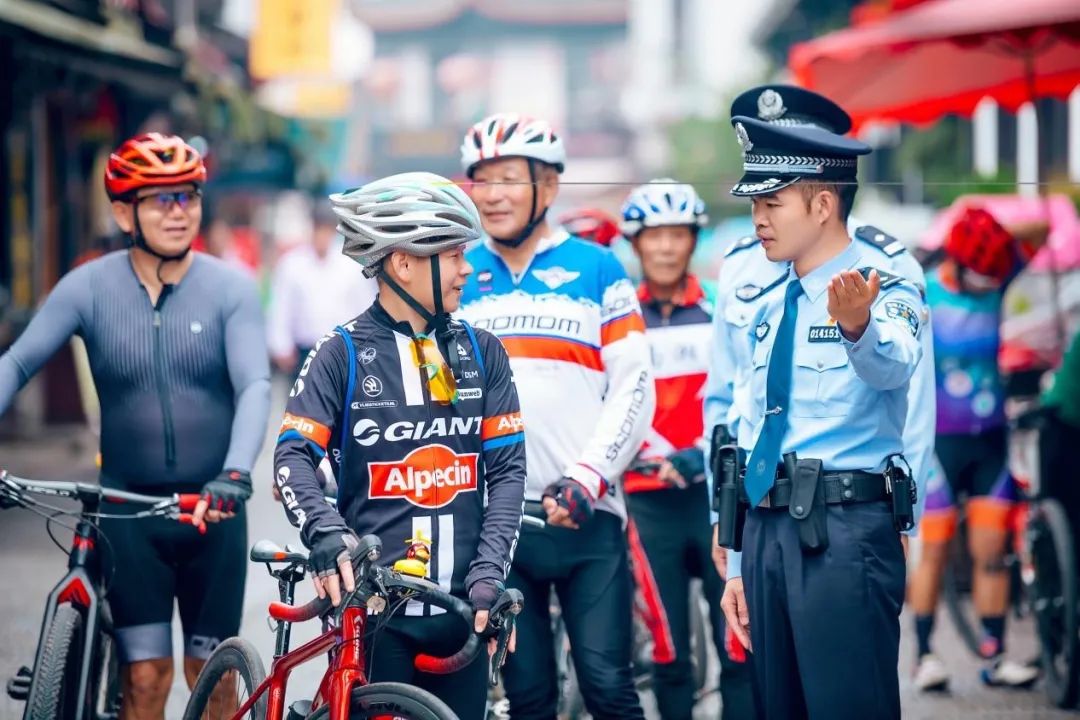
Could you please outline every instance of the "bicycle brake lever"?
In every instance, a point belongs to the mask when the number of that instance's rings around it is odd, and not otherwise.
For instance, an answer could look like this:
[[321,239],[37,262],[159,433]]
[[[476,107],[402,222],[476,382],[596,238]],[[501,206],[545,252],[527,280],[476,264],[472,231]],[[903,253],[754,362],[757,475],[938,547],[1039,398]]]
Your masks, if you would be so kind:
[[505,617],[497,637],[495,650],[492,655],[490,661],[490,672],[489,679],[490,687],[496,687],[499,681],[502,667],[505,661],[509,647],[510,638],[512,637],[516,622],[516,614],[511,614]]

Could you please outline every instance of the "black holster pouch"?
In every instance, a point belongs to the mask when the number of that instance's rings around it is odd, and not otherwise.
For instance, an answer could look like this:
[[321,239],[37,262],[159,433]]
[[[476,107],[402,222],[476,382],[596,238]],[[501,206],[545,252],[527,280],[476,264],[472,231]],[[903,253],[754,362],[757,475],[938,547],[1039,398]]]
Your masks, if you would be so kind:
[[798,460],[793,452],[784,456],[785,472],[792,484],[789,513],[797,522],[801,549],[807,554],[821,553],[829,547],[827,521],[827,508],[822,477],[822,463],[820,459],[808,459]]
[[898,457],[907,466],[906,460],[901,455],[896,454],[886,457],[885,477],[887,488],[891,501],[891,506],[894,528],[899,532],[904,532],[910,530],[914,527],[914,509],[917,499],[917,489],[915,483],[911,477],[910,469],[898,465],[896,461]]
[[747,505],[741,502],[743,475],[746,458],[746,451],[732,444],[719,447],[713,457],[714,488],[713,509],[718,515],[717,541],[720,546],[741,552],[743,531],[747,509]]

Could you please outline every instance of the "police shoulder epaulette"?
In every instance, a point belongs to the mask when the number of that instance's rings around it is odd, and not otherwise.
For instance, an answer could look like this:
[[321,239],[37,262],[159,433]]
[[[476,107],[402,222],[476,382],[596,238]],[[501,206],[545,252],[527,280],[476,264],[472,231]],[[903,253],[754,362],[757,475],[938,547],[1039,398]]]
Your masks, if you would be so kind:
[[898,240],[894,237],[887,234],[875,227],[867,225],[857,228],[854,233],[856,238],[865,242],[875,247],[889,257],[894,257],[907,251],[905,246]]
[[859,271],[868,282],[870,271],[876,271],[880,280],[880,288],[885,289],[897,285],[905,279],[902,276],[889,273],[877,268],[868,266],[859,268]]
[[759,242],[755,236],[746,236],[736,241],[729,247],[725,253],[725,257],[727,257],[753,246]]

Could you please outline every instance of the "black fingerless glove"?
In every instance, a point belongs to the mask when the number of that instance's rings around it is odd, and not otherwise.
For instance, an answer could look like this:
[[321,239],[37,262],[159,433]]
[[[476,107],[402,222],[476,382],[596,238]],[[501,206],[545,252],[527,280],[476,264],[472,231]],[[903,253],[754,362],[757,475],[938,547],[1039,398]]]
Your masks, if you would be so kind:
[[207,500],[211,509],[227,512],[234,512],[252,496],[253,489],[251,477],[249,472],[240,470],[223,470],[217,477],[204,485],[201,494],[201,498]]
[[593,517],[594,511],[594,501],[590,493],[577,481],[568,477],[564,477],[559,480],[550,484],[543,492],[543,497],[552,497],[559,505],[567,510],[570,518],[575,524],[582,525]]

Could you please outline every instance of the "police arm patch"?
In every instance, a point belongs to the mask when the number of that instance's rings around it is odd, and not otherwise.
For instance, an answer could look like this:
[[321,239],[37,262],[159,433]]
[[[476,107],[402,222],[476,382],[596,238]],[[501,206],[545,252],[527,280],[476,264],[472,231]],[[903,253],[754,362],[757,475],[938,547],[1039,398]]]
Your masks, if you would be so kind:
[[886,315],[890,319],[902,322],[906,328],[910,331],[913,336],[917,335],[920,325],[918,313],[912,307],[906,303],[901,301],[887,301],[885,304]]

